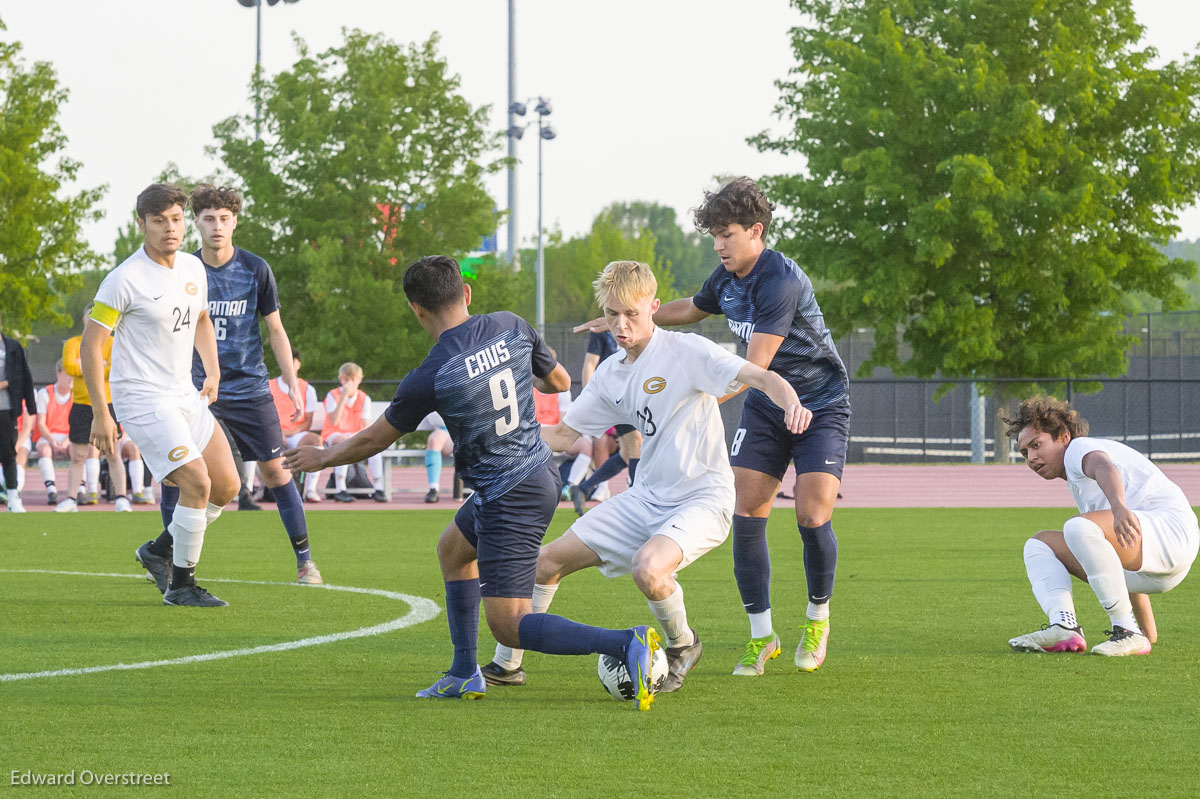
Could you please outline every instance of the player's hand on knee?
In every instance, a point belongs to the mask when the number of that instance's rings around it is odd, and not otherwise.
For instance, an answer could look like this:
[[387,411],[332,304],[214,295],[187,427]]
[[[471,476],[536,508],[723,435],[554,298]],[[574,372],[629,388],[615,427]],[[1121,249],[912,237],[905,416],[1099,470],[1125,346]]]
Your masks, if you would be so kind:
[[1140,522],[1136,514],[1126,506],[1113,508],[1113,527],[1117,540],[1118,545],[1122,548],[1132,548],[1141,537]]

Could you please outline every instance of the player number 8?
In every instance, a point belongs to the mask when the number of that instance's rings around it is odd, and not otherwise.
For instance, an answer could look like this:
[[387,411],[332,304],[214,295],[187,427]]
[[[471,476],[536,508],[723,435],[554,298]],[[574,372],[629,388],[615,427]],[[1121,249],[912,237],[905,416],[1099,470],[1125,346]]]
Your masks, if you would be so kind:
[[519,410],[516,393],[515,378],[510,367],[490,377],[489,384],[494,408],[498,411],[507,411],[507,419],[504,415],[496,419],[495,424],[497,436],[502,436],[516,429],[519,423]]
[[732,456],[737,456],[746,434],[746,428],[738,428],[733,438],[730,454]]

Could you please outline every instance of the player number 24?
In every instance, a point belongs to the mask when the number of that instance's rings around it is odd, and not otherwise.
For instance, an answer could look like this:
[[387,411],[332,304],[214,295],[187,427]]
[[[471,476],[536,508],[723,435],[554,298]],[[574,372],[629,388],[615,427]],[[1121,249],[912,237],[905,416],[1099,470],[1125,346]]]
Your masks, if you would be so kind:
[[191,308],[186,309],[186,312],[178,307],[171,309],[174,317],[173,332],[180,332],[182,328],[191,326],[190,314]]
[[493,375],[489,380],[489,385],[495,410],[507,412],[495,420],[496,435],[502,436],[516,429],[519,424],[519,410],[514,376],[511,367]]

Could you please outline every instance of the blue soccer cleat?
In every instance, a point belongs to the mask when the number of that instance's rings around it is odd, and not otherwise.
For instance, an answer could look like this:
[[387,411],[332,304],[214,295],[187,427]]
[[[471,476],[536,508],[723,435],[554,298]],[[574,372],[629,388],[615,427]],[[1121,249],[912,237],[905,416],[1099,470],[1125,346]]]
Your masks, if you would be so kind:
[[660,637],[654,628],[646,626],[638,626],[630,629],[631,638],[626,648],[625,659],[626,668],[636,687],[637,706],[639,711],[648,711],[654,700],[654,694],[651,689],[653,655],[660,647]]
[[485,680],[478,666],[469,678],[454,677],[447,673],[430,687],[417,692],[415,696],[419,698],[458,699],[479,699],[485,696],[487,688]]

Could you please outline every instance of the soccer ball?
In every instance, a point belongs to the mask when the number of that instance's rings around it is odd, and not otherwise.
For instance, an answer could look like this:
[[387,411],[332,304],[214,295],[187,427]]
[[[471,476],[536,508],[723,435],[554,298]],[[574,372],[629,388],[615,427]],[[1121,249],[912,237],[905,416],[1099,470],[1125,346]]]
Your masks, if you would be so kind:
[[[621,658],[601,654],[598,661],[598,675],[601,683],[613,698],[619,700],[636,700],[636,689]],[[650,692],[655,694],[665,681],[669,671],[666,653],[661,649],[656,649],[652,659]]]

